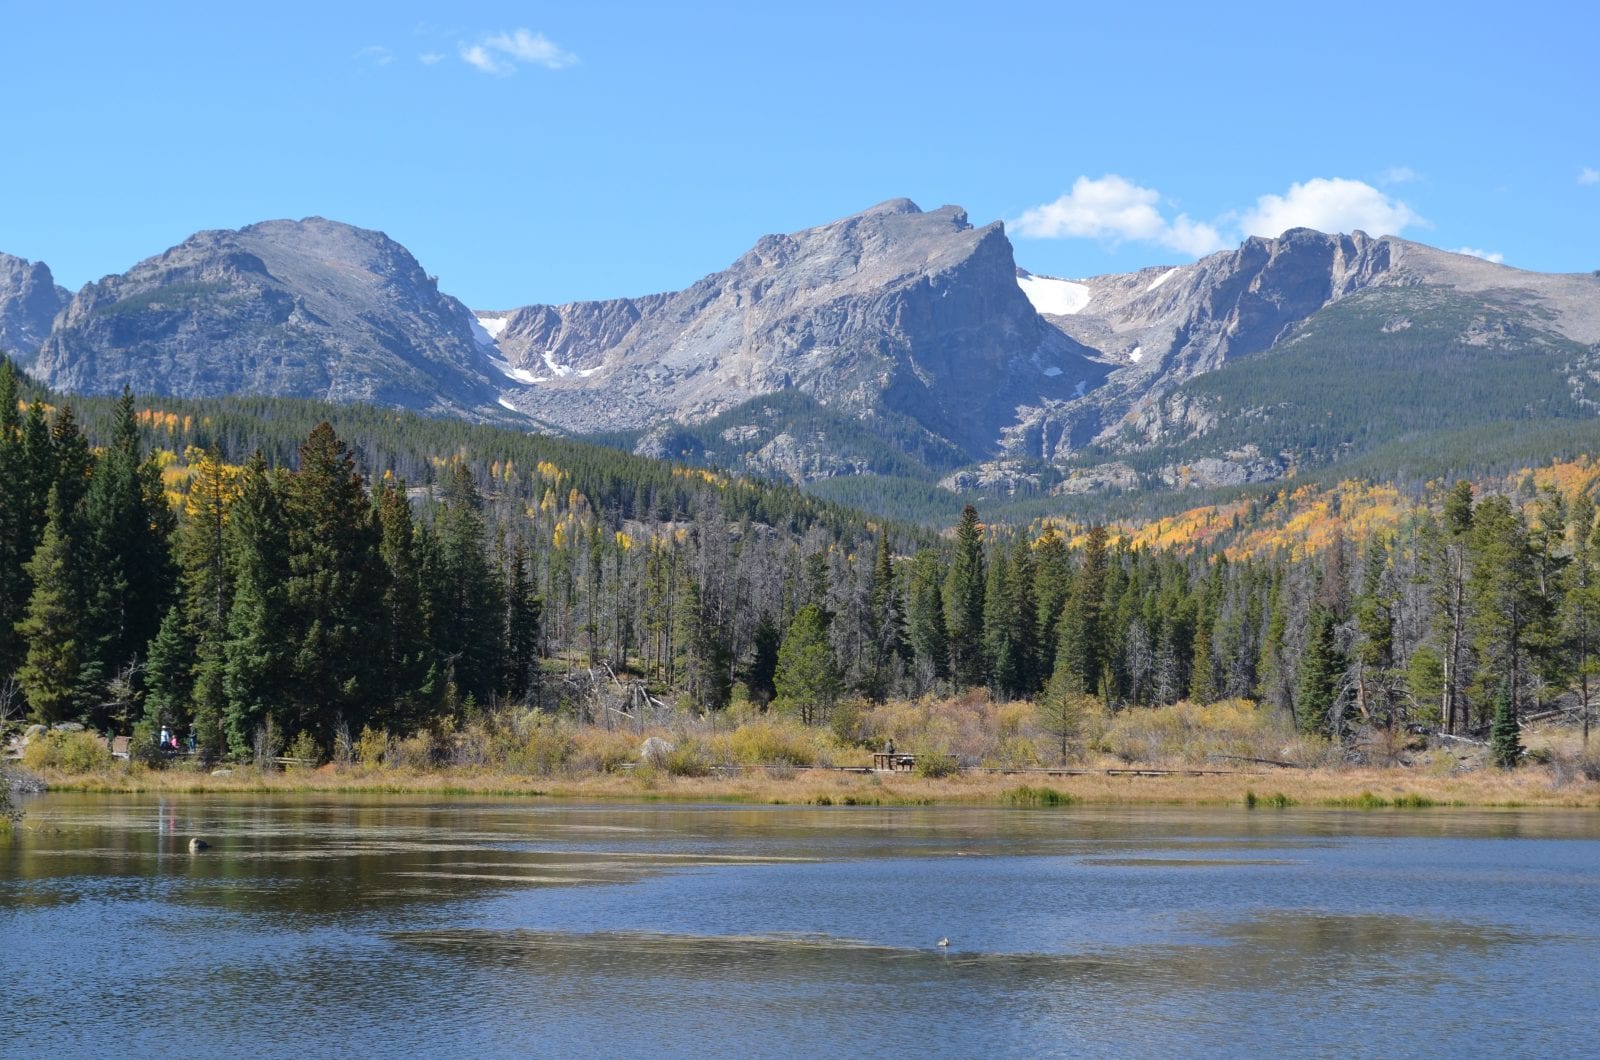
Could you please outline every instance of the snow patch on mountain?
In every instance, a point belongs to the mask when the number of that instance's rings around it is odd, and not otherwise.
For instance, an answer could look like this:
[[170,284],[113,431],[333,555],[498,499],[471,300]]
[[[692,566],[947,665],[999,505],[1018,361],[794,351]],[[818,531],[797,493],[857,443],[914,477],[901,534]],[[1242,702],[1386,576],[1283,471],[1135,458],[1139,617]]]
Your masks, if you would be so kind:
[[1154,291],[1160,287],[1168,280],[1180,271],[1178,268],[1173,268],[1166,271],[1153,280],[1146,289],[1146,293]]
[[504,376],[514,381],[526,384],[535,384],[548,381],[549,376],[539,376],[529,370],[515,367],[503,359],[496,357],[489,357],[489,363]]
[[1018,276],[1017,282],[1022,291],[1038,312],[1054,315],[1074,315],[1084,310],[1089,304],[1091,294],[1089,286],[1067,280],[1023,274]]

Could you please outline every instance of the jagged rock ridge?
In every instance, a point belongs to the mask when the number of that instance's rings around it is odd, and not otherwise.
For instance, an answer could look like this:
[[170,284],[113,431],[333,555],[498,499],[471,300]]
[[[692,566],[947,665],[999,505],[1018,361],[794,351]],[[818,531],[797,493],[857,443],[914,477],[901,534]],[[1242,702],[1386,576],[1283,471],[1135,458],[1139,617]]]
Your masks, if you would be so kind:
[[[1566,349],[1568,370],[1581,372],[1582,348],[1600,341],[1600,277],[1523,271],[1393,237],[1374,238],[1359,232],[1341,236],[1295,228],[1276,239],[1248,239],[1237,248],[1190,264],[1080,280],[1045,280],[1025,274],[1021,281],[1049,311],[1045,319],[1117,366],[1101,389],[1071,402],[1048,402],[1025,411],[1007,435],[1003,455],[951,484],[1019,485],[1038,480],[1026,461],[1041,461],[1071,469],[1061,492],[1129,487],[1134,471],[1123,461],[1088,465],[1078,456],[1091,441],[1101,453],[1174,453],[1173,463],[1155,469],[1149,479],[1161,485],[1235,485],[1283,476],[1304,452],[1266,452],[1237,438],[1220,419],[1231,413],[1283,416],[1267,393],[1251,408],[1226,408],[1210,387],[1196,384],[1226,367],[1234,380],[1258,357],[1276,357],[1329,328],[1339,328],[1342,344],[1318,346],[1329,359],[1305,369],[1335,379],[1342,372],[1341,351],[1362,351],[1368,358],[1386,335],[1411,328],[1416,311],[1436,352],[1447,347],[1495,347],[1505,352]],[[1236,443],[1201,455],[1193,443],[1221,431]],[[1363,311],[1334,314],[1336,307],[1359,302]],[[1584,381],[1574,381],[1573,400],[1581,400]]]
[[71,298],[70,292],[55,283],[50,270],[43,262],[33,262],[0,252],[0,352],[19,355],[25,360],[32,357],[49,334],[54,319]]
[[1077,344],[1043,322],[1017,286],[1012,249],[1000,223],[974,228],[958,206],[927,211],[902,198],[818,228],[764,238],[734,264],[680,292],[630,299],[523,308],[509,315],[498,337],[501,352],[528,386],[509,396],[512,402],[545,423],[574,432],[650,427],[663,419],[692,424],[764,395],[796,389],[828,407],[870,419],[880,414],[908,420],[975,459],[992,452],[1020,406],[1069,398],[1099,384],[1107,368],[1085,357]]
[[[1202,435],[1215,426],[1214,412],[1185,391],[1181,384],[1236,360],[1277,349],[1319,312],[1363,291],[1408,288],[1465,294],[1486,304],[1517,306],[1555,334],[1585,344],[1600,341],[1600,281],[1593,276],[1530,273],[1393,237],[1373,238],[1360,231],[1345,235],[1294,229],[1275,239],[1249,238],[1235,251],[1220,252],[1188,265],[1151,267],[1132,273],[1060,282],[1074,287],[1070,313],[1046,314],[1052,325],[1117,366],[1101,389],[1079,400],[1044,403],[1023,413],[1016,427],[1006,432],[1006,458],[1066,462],[1085,444],[1146,447],[1163,445]],[[1228,484],[1281,474],[1274,454],[1238,453],[1224,458],[1195,484]]]

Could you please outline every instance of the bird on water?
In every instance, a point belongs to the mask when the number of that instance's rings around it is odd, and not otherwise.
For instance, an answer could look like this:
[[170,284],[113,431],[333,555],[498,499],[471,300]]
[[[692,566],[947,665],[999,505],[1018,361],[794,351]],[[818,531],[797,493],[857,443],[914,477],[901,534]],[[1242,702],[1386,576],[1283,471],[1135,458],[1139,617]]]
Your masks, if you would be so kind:
[[950,944],[949,939],[946,937],[941,936],[936,945],[941,948],[948,948]]

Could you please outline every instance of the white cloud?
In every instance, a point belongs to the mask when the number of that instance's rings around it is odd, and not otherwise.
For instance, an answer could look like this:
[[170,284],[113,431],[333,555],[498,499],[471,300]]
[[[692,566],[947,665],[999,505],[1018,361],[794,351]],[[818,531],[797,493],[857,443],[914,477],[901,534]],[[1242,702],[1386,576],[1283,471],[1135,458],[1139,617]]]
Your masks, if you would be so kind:
[[437,64],[443,60],[446,56],[442,53],[438,52],[427,52],[418,55],[418,59],[423,65],[432,66]]
[[356,51],[356,58],[363,62],[378,66],[384,66],[393,62],[395,56],[387,47],[380,45],[370,45]]
[[1600,170],[1586,166],[1581,169],[1576,181],[1581,185],[1591,185],[1600,184]]
[[1504,255],[1499,252],[1494,252],[1476,248],[1463,246],[1453,249],[1453,253],[1475,257],[1498,265],[1504,262]]
[[458,48],[461,59],[483,72],[499,76],[511,75],[521,63],[539,65],[552,70],[564,68],[578,62],[575,55],[563,49],[540,33],[534,33],[524,28],[490,35],[473,44],[462,43]]
[[1379,182],[1383,184],[1399,184],[1417,182],[1422,176],[1409,166],[1394,166],[1386,169],[1379,175]]
[[1315,178],[1294,185],[1283,195],[1268,194],[1259,197],[1255,208],[1239,215],[1238,222],[1244,234],[1275,237],[1292,228],[1303,227],[1326,232],[1348,232],[1359,229],[1373,235],[1397,235],[1408,227],[1427,223],[1407,205],[1360,181],[1338,178]]
[[1079,176],[1068,193],[1054,201],[1028,209],[1010,225],[1018,236],[1033,238],[1088,238],[1117,243],[1128,241],[1151,243],[1200,258],[1253,235],[1275,238],[1291,228],[1304,227],[1330,233],[1362,230],[1372,235],[1398,234],[1407,228],[1429,224],[1408,205],[1361,181],[1339,178],[1315,178],[1292,185],[1286,193],[1261,195],[1252,209],[1227,212],[1211,222],[1197,221],[1182,213],[1170,218],[1162,210],[1162,196],[1156,189],[1140,186],[1118,175],[1110,174],[1097,179]]
[[1071,191],[1050,203],[1028,209],[1013,224],[1021,236],[1037,238],[1095,238],[1114,242],[1131,241],[1151,242],[1197,256],[1209,253],[1225,245],[1216,228],[1181,214],[1169,221],[1160,213],[1160,192],[1134,184],[1112,173],[1098,179],[1078,177]]

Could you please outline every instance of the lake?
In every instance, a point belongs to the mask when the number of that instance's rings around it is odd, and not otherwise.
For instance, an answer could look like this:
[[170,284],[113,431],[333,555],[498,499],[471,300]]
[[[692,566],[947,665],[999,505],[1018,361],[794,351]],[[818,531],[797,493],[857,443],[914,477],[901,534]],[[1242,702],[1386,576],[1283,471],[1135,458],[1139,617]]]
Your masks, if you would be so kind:
[[[1337,1054],[1380,1055],[1592,1054],[1600,1027],[1600,814],[1571,811],[1332,811],[1073,807],[1026,809],[601,805],[484,799],[51,795],[31,799],[16,839],[0,843],[0,1053],[23,1056],[190,1055],[784,1055],[921,1053],[942,1056]],[[190,837],[205,836],[214,848],[190,855]]]

